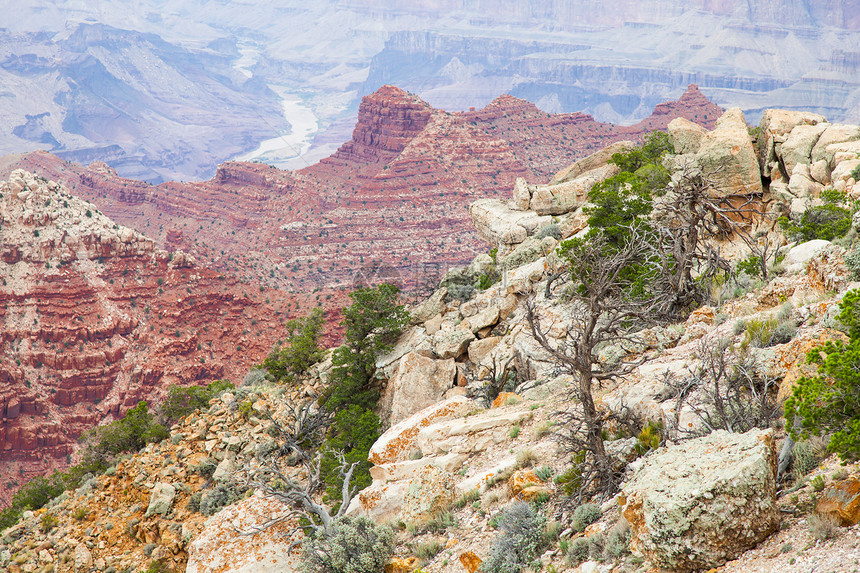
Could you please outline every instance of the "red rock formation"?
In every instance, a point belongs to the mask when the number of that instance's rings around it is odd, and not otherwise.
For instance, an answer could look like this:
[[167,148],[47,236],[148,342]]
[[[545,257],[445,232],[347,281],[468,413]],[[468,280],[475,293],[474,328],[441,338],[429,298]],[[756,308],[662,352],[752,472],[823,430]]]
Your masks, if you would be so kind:
[[415,96],[388,85],[363,99],[352,139],[330,157],[301,171],[289,172],[251,163],[225,163],[211,181],[199,183],[168,183],[155,187],[118,177],[102,164],[82,168],[37,151],[15,164],[65,182],[72,191],[95,202],[107,215],[154,238],[160,246],[188,251],[209,266],[256,283],[306,292],[322,287],[350,288],[368,276],[397,280],[410,288],[422,283],[426,274],[437,274],[449,266],[463,264],[485,248],[469,224],[467,205],[481,197],[507,197],[517,175],[539,183],[579,158],[621,139],[635,139],[652,130],[663,128],[678,115],[711,127],[721,111],[692,85],[678,101],[659,105],[651,116],[631,127],[597,122],[588,114],[547,114],[530,103],[506,94],[480,110],[452,114],[432,108]]
[[119,416],[142,399],[157,400],[171,384],[198,384],[226,378],[238,384],[250,368],[260,362],[283,332],[283,322],[313,306],[310,298],[244,284],[232,277],[201,266],[183,252],[169,253],[156,248],[153,240],[113,223],[93,206],[21,170],[0,186],[0,235],[5,253],[0,264],[0,479],[7,486],[0,494],[0,504],[32,475],[65,465],[80,432],[107,418]]

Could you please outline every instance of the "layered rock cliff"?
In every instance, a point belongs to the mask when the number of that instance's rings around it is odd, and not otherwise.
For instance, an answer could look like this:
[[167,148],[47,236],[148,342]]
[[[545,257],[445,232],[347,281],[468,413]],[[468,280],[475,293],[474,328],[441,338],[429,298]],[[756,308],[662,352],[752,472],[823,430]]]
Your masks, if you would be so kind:
[[467,207],[474,199],[504,195],[518,177],[541,181],[578,158],[615,141],[640,138],[647,131],[664,128],[676,114],[711,128],[720,110],[692,85],[678,101],[662,104],[644,121],[627,127],[601,123],[584,114],[550,114],[521,99],[503,95],[484,108],[455,114],[435,109],[411,94],[387,85],[364,99],[351,140],[318,164],[293,173],[258,164],[228,163],[220,166],[213,180],[203,183],[170,183],[154,186],[119,177],[106,165],[97,163],[85,168],[39,152],[10,161],[7,171],[17,165],[65,183],[72,192],[95,202],[107,215],[154,238],[160,247],[183,249],[215,268],[258,283],[305,292],[320,288],[320,301],[337,300],[338,290],[381,277],[413,289],[452,266],[468,262],[483,248],[468,221]]
[[[155,241],[134,230],[113,223],[92,204],[75,197],[68,188],[20,170],[12,173],[0,186],[0,278],[0,479],[8,485],[0,496],[3,500],[30,477],[67,463],[80,432],[104,420],[119,416],[142,399],[152,400],[164,395],[169,384],[198,384],[225,378],[239,380],[252,364],[258,363],[281,334],[280,325],[305,299],[249,285],[202,266],[182,251],[168,252],[155,247]],[[134,202],[140,189],[132,188],[124,197]]]

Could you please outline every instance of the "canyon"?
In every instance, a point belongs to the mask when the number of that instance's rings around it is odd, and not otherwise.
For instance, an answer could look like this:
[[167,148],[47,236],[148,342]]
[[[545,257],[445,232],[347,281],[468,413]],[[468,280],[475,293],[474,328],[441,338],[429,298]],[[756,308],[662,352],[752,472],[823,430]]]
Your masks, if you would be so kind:
[[213,4],[200,0],[144,0],[128,5],[61,0],[46,7],[40,0],[21,0],[14,11],[0,16],[0,76],[4,106],[0,110],[0,154],[43,149],[77,162],[105,161],[124,176],[159,183],[172,180],[206,180],[226,159],[257,157],[282,168],[301,168],[329,155],[349,137],[362,98],[389,83],[415,93],[434,107],[456,111],[486,106],[502,92],[534,102],[543,112],[562,113],[584,112],[599,120],[630,125],[646,117],[654,106],[695,83],[720,106],[739,106],[753,123],[766,107],[811,110],[837,121],[858,121],[860,114],[860,5],[856,0],[842,2],[705,0],[658,0],[603,3],[592,0],[514,4],[498,0],[427,2],[422,1],[330,0],[310,4],[293,0],[272,4],[246,0]]
[[156,247],[154,241],[107,218],[93,205],[73,196],[65,187],[23,171],[14,171],[0,186],[0,278],[0,479],[5,485],[0,496],[1,503],[32,477],[68,464],[74,454],[77,437],[90,426],[119,417],[140,400],[158,401],[172,384],[199,384],[221,379],[238,381],[269,352],[276,340],[283,335],[283,322],[291,316],[308,313],[311,298],[248,284],[199,264],[183,251],[168,252]]
[[518,176],[541,184],[574,161],[615,141],[637,140],[650,131],[664,128],[673,117],[684,117],[709,128],[722,111],[692,85],[676,101],[659,104],[645,120],[627,127],[597,121],[587,114],[548,114],[527,101],[504,94],[483,108],[456,113],[434,108],[417,96],[392,86],[384,86],[363,100],[351,139],[329,157],[299,171],[286,171],[257,163],[229,162],[219,166],[214,178],[205,182],[169,182],[157,186],[122,177],[104,163],[97,162],[85,167],[41,151],[6,158],[0,165],[0,175],[18,167],[64,184],[72,193],[93,202],[109,217],[154,239],[161,249],[182,249],[210,267],[252,283],[304,294],[319,289],[339,291],[382,279],[416,292],[450,267],[464,264],[486,249],[469,223],[468,205],[476,199],[506,195]]

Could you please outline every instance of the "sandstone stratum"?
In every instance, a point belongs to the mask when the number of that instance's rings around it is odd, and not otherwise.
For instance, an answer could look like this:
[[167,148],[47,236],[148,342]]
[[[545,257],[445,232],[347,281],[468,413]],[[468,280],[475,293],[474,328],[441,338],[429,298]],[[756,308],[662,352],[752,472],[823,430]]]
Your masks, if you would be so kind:
[[[786,431],[780,403],[809,371],[807,352],[825,341],[848,337],[836,315],[859,285],[856,238],[860,221],[850,215],[842,237],[806,240],[777,221],[777,215],[799,224],[832,196],[860,199],[860,130],[801,112],[767,109],[757,130],[750,129],[739,109],[729,109],[708,130],[676,117],[667,122],[670,151],[662,160],[676,181],[692,170],[720,166],[707,185],[708,197],[756,208],[757,218],[739,222],[732,232],[713,238],[735,269],[750,255],[749,237],[768,243],[775,253],[766,278],[738,270],[732,282],[711,282],[705,303],[675,320],[636,330],[594,350],[600,360],[625,372],[593,390],[599,412],[632,415],[647,425],[631,434],[620,424],[606,426],[605,449],[617,461],[618,489],[587,504],[570,502],[584,474],[575,453],[561,450],[570,417],[582,411],[574,375],[532,334],[529,321],[538,318],[550,345],[567,342],[566,328],[581,317],[564,252],[566,239],[586,237],[589,221],[589,187],[618,171],[610,152],[632,149],[634,142],[613,144],[539,178],[520,173],[503,196],[481,198],[470,205],[473,232],[484,241],[483,251],[463,266],[447,269],[432,296],[411,307],[411,319],[394,345],[373,364],[382,433],[368,451],[370,482],[343,508],[348,519],[368,518],[394,527],[395,545],[385,572],[471,573],[488,570],[513,513],[536,515],[524,537],[539,539],[538,552],[517,570],[588,572],[729,571],[853,571],[858,568],[860,463],[830,455],[824,438],[807,437],[794,444],[794,459],[783,466]],[[298,519],[275,495],[310,480],[297,446],[280,429],[298,424],[297,405],[318,408],[335,371],[329,354],[297,386],[274,385],[258,377],[215,398],[169,428],[169,437],[146,447],[34,511],[0,534],[0,564],[12,573],[84,571],[299,572]],[[34,260],[43,281],[58,272],[51,253],[84,252],[59,268],[86,274],[105,243],[132,259],[140,249],[162,274],[184,257],[157,250],[149,239],[129,229],[100,225],[102,240],[71,240],[92,226],[81,202],[56,185],[19,171],[3,187],[3,217],[18,214],[9,236],[22,237],[18,264]],[[754,384],[733,397],[733,406],[759,416],[756,406],[779,406],[774,417],[748,429],[714,402],[713,375],[749,373]],[[41,312],[13,316],[30,337],[8,344],[9,352],[51,345],[30,324]],[[285,451],[282,477],[267,491],[253,483],[260,468]],[[429,110],[414,99],[389,118],[403,132],[420,129],[403,119]],[[48,200],[68,203],[36,243],[29,238],[50,217],[40,208]],[[374,136],[360,136],[340,156],[369,158]],[[394,133],[372,130],[386,154],[404,142]],[[250,365],[236,363],[222,374],[239,384]],[[38,382],[38,370],[28,362],[25,381]],[[226,318],[205,314],[210,330]],[[57,235],[66,221],[77,221],[65,235]],[[322,491],[314,491],[312,501],[326,504]],[[121,281],[125,266],[106,280]]]
[[114,170],[99,161],[85,167],[43,152],[6,157],[0,174],[19,167],[63,184],[74,194],[94,203],[105,215],[154,239],[158,247],[170,250],[181,249],[212,268],[258,284],[301,292],[322,288],[352,288],[363,280],[384,279],[415,290],[436,280],[448,267],[466,264],[485,248],[469,222],[468,207],[475,199],[505,197],[518,176],[541,182],[575,161],[616,141],[635,140],[681,116],[710,129],[722,110],[691,85],[678,100],[658,105],[648,118],[628,127],[599,122],[584,113],[550,114],[539,110],[534,104],[508,95],[500,96],[482,109],[453,113],[434,108],[414,95],[392,86],[384,86],[363,99],[351,140],[343,144],[332,156],[299,171],[284,171],[263,164],[228,162],[219,166],[212,180],[200,183],[169,182],[156,186],[118,176]]
[[0,478],[5,485],[0,497],[6,501],[19,486],[53,468],[67,466],[80,432],[105,420],[118,417],[141,400],[157,401],[171,384],[201,384],[224,378],[238,379],[265,356],[282,333],[282,322],[311,302],[304,297],[249,285],[202,265],[183,251],[168,252],[156,247],[155,241],[132,229],[115,224],[94,205],[74,196],[70,188],[18,169],[0,184],[0,421]]

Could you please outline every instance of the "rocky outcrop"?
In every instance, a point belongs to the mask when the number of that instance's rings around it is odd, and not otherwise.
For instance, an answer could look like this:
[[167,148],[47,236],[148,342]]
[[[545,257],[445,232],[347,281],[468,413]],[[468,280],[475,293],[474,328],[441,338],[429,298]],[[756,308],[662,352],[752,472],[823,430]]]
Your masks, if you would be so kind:
[[639,471],[624,485],[620,499],[621,511],[633,530],[631,550],[646,557],[657,566],[675,571],[691,571],[719,566],[761,541],[778,527],[780,518],[776,503],[776,453],[772,431],[755,431],[744,434],[730,434],[724,431],[716,431],[704,437],[667,448],[648,457]]
[[394,425],[415,413],[440,401],[445,392],[452,387],[455,381],[456,367],[453,359],[439,360],[430,359],[415,353],[409,353],[402,357],[394,375],[389,382],[386,390],[393,393],[390,419],[390,423]]
[[715,193],[721,196],[736,195],[752,196],[762,194],[762,183],[757,159],[743,114],[739,109],[735,108],[727,111],[717,120],[716,127],[703,138],[696,152],[696,160],[703,173],[708,174],[714,181],[716,188]]
[[296,573],[301,570],[298,554],[286,550],[294,539],[290,536],[297,523],[293,520],[282,521],[264,530],[256,530],[271,520],[276,519],[289,511],[288,507],[261,496],[253,496],[225,509],[212,518],[189,545],[186,573],[215,573],[225,571],[248,573]]

